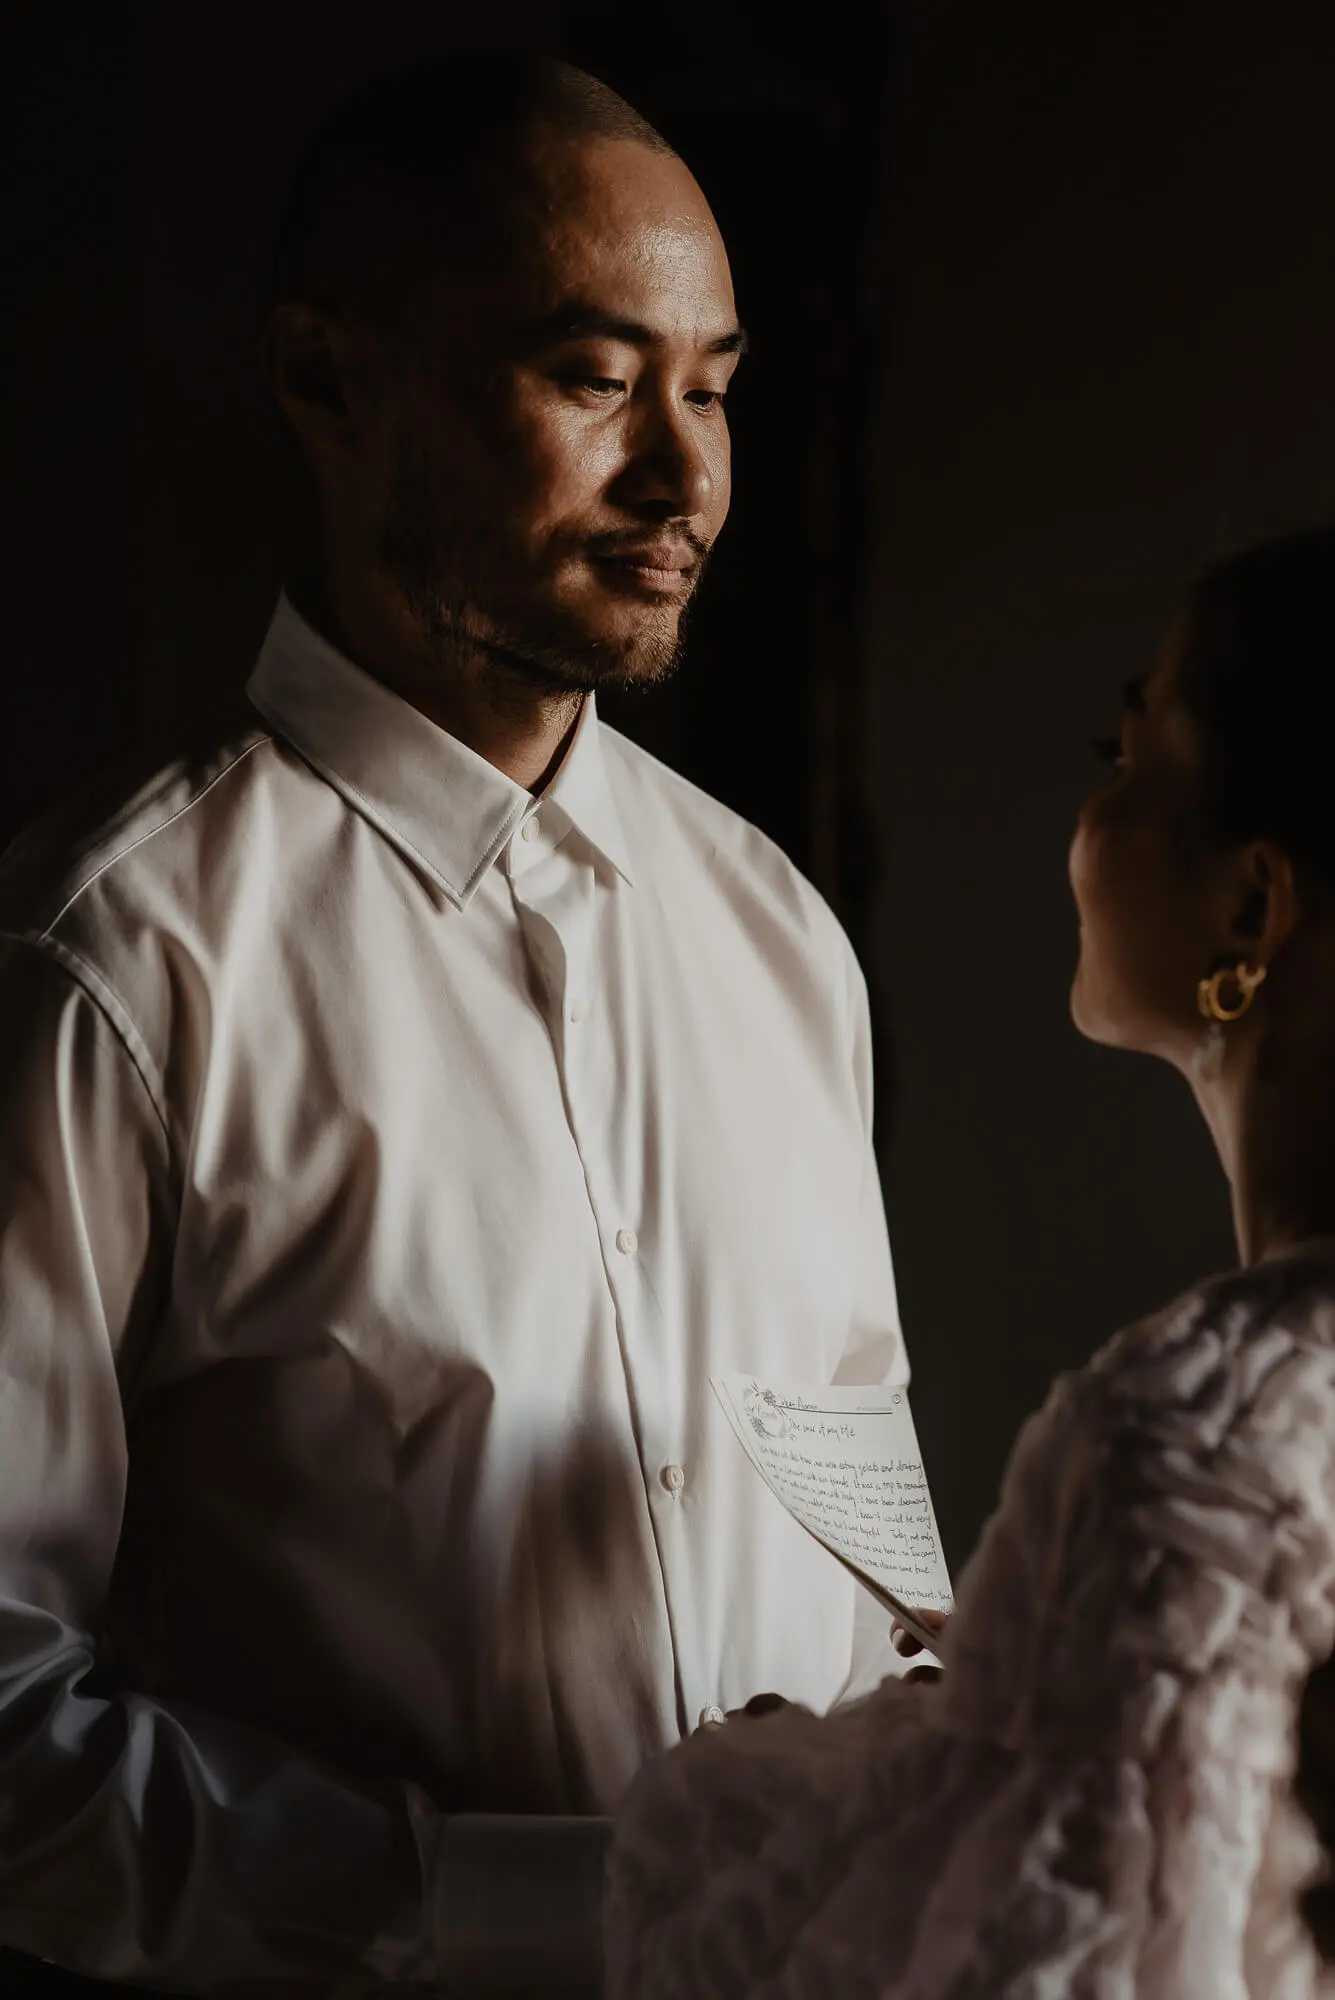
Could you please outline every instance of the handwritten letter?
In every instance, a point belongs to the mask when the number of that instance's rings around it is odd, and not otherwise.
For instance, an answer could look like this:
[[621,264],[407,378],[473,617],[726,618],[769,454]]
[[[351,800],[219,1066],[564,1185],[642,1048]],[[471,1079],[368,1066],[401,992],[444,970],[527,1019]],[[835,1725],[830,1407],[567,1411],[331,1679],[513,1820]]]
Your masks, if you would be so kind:
[[711,1381],[738,1438],[758,1472],[798,1523],[865,1580],[879,1586],[877,1594],[896,1611],[917,1606],[948,1612],[954,1601],[905,1389],[829,1387],[797,1390],[772,1388],[751,1376],[727,1375]]

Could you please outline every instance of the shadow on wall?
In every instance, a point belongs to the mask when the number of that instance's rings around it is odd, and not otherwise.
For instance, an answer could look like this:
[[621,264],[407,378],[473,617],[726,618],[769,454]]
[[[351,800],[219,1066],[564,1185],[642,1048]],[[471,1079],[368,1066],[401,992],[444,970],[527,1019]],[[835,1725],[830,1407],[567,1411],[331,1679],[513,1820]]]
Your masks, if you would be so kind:
[[1328,384],[1335,315],[1335,155],[1328,144],[1335,18],[1284,1],[1266,11],[1194,0],[1173,9],[1107,0],[1072,8],[1044,0],[999,10],[976,1],[950,10],[915,6],[903,56],[880,284],[894,311],[875,464],[867,782],[890,871],[875,946],[893,1000],[896,1048],[888,1188],[920,1427],[949,1554],[959,1562],[990,1506],[1008,1442],[1057,1369],[1080,1361],[1113,1330],[1234,1257],[1225,1184],[1184,1085],[1163,1066],[1080,1043],[1066,1015],[1077,936],[1064,859],[1077,803],[1096,773],[1085,744],[1114,723],[1123,680],[1147,667],[1198,564],[1233,547],[1335,515],[1335,405]]
[[279,549],[300,516],[289,466],[272,427],[257,368],[258,307],[277,190],[289,151],[329,98],[350,78],[452,35],[543,46],[553,34],[553,9],[519,0],[486,7],[392,0],[372,10],[348,0],[278,0],[262,9],[144,0],[135,8],[28,9],[21,142],[26,213],[16,290],[24,358],[20,443],[11,470],[10,666],[3,691],[1,835],[117,753],[164,754],[245,680],[281,578]]

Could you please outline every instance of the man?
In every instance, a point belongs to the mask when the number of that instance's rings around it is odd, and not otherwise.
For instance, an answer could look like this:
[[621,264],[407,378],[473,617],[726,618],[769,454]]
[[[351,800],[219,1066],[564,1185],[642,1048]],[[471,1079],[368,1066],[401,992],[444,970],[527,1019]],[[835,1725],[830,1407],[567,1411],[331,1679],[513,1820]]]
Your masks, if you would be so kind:
[[825,905],[767,840],[597,721],[596,689],[651,682],[676,664],[682,617],[729,505],[726,391],[744,345],[715,221],[682,161],[612,92],[559,63],[473,54],[387,75],[341,103],[298,156],[279,235],[265,348],[275,397],[312,495],[318,557],[279,605],[249,688],[259,725],[208,758],[167,771],[57,866],[39,856],[10,871],[0,1005],[7,1064],[0,1103],[0,1942],[88,1975],[184,1989],[405,1981],[478,1992],[595,1981],[603,1816],[646,1755],[768,1688],[823,1708],[894,1656],[855,1610],[853,1586],[763,1490],[711,1402],[710,1372],[752,1366],[785,1380],[884,1380],[905,1370],[870,1132],[868,1010],[852,952]]

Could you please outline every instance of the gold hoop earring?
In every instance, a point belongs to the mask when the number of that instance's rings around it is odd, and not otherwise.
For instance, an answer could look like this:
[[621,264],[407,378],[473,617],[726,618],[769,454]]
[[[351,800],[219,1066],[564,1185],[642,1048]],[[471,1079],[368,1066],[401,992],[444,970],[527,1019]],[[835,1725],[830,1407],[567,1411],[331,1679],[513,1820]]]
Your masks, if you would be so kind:
[[[1243,1016],[1251,1006],[1256,992],[1267,976],[1267,968],[1264,964],[1253,967],[1242,961],[1234,967],[1222,967],[1198,983],[1198,1009],[1205,1018],[1220,1023],[1235,1021]],[[1226,983],[1230,983],[1238,989],[1236,1003],[1228,1004],[1225,1000],[1223,990]]]

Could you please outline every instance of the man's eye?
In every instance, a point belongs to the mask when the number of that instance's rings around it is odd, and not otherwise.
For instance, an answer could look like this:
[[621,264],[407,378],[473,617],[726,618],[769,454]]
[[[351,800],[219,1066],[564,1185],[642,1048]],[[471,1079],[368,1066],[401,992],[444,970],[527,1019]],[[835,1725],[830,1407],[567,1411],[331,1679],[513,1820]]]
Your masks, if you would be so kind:
[[626,386],[625,382],[618,379],[595,376],[578,375],[567,378],[571,386],[587,390],[600,396],[607,397],[623,392]]
[[687,401],[700,408],[717,408],[723,405],[726,392],[709,390],[693,390],[686,393]]

